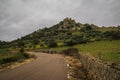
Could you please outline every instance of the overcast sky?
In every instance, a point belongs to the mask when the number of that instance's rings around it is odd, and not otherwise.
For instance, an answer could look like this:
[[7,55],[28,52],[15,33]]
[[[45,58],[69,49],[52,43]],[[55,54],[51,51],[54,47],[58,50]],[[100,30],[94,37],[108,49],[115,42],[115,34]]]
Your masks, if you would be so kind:
[[95,24],[101,26],[119,25],[120,23],[120,0],[0,0],[0,40],[3,40],[8,41],[13,40],[30,33],[38,29],[45,27],[50,27],[55,24],[62,20],[66,17],[70,17],[74,19],[78,22],[82,23],[86,23]]

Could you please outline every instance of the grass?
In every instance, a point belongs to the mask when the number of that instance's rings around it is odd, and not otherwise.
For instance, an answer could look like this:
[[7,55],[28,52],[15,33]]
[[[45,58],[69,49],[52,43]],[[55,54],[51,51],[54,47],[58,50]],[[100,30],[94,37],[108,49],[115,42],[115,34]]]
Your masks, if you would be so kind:
[[[105,61],[113,62],[118,63],[120,63],[120,40],[115,40],[113,41],[101,41],[93,42],[85,44],[81,44],[73,46],[72,47],[78,48],[79,52],[88,53],[89,53],[93,56],[97,58],[99,58]],[[68,48],[70,47],[60,47],[56,48],[53,48],[53,50],[57,50],[58,51],[63,50]]]
[[87,53],[89,53],[95,57],[100,58],[103,60],[107,61],[116,62],[120,62],[120,40],[115,40],[117,41],[102,41],[85,44],[73,46],[79,49],[79,51]]
[[3,64],[12,62],[20,60],[25,59],[29,57],[29,55],[25,53],[21,53],[17,52],[18,53],[13,53],[10,51],[6,49],[0,49],[0,64]]
[[10,52],[9,49],[0,49],[0,54],[5,54]]

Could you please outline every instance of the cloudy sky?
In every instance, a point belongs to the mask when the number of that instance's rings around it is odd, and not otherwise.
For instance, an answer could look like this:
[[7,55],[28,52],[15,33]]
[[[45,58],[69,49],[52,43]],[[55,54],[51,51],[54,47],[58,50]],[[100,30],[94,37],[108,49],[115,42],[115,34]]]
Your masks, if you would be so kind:
[[82,23],[86,23],[95,24],[101,26],[119,25],[120,23],[120,0],[0,0],[0,40],[3,40],[8,41],[13,40],[30,33],[38,29],[45,27],[49,27],[57,23],[62,20],[66,17],[70,17],[74,19],[78,22]]

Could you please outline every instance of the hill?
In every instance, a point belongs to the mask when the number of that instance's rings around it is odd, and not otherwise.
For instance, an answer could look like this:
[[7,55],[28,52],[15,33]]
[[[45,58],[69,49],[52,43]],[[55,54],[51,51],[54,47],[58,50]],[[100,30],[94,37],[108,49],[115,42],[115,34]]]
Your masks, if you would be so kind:
[[85,24],[79,23],[72,19],[67,17],[68,18],[65,18],[62,22],[61,20],[58,24],[51,26],[53,27],[40,29],[19,39],[9,42],[1,42],[0,40],[0,46],[1,44],[0,48],[9,47],[16,49],[19,48],[19,43],[21,42],[25,43],[25,48],[28,49],[45,48],[47,48],[59,46],[71,46],[77,44],[82,44],[96,41],[105,40],[116,40],[120,39],[120,26],[114,27],[115,26],[111,27],[98,27],[97,25],[91,24],[87,24],[87,23]]

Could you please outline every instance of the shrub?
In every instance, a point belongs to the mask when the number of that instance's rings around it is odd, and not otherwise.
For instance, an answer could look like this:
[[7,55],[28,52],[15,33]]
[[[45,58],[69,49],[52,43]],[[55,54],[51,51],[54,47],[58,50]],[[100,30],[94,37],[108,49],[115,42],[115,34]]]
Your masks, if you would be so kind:
[[65,46],[71,46],[76,44],[77,43],[76,40],[70,39],[68,39],[64,42]]
[[5,54],[10,53],[10,50],[8,49],[0,49],[0,54]]
[[29,55],[26,53],[9,53],[11,54],[6,54],[0,57],[0,64],[8,63],[20,60],[24,59],[29,58]]
[[24,48],[22,48],[24,47],[20,48],[20,52],[23,53],[24,53]]
[[17,60],[17,58],[15,56],[11,55],[12,56],[7,56],[0,58],[0,64],[12,62]]
[[103,34],[105,38],[117,40],[120,39],[120,31],[107,31],[103,33]]
[[91,25],[87,24],[85,24],[84,27],[81,28],[81,31],[84,32],[91,32],[93,30]]
[[40,49],[41,46],[40,45],[36,45],[36,49]]
[[53,40],[48,40],[50,41],[46,41],[48,42],[46,43],[49,48],[54,47],[58,46],[57,45],[57,43]]
[[62,50],[62,53],[66,55],[73,56],[78,56],[79,51],[78,50],[77,48],[67,48],[69,49]]

